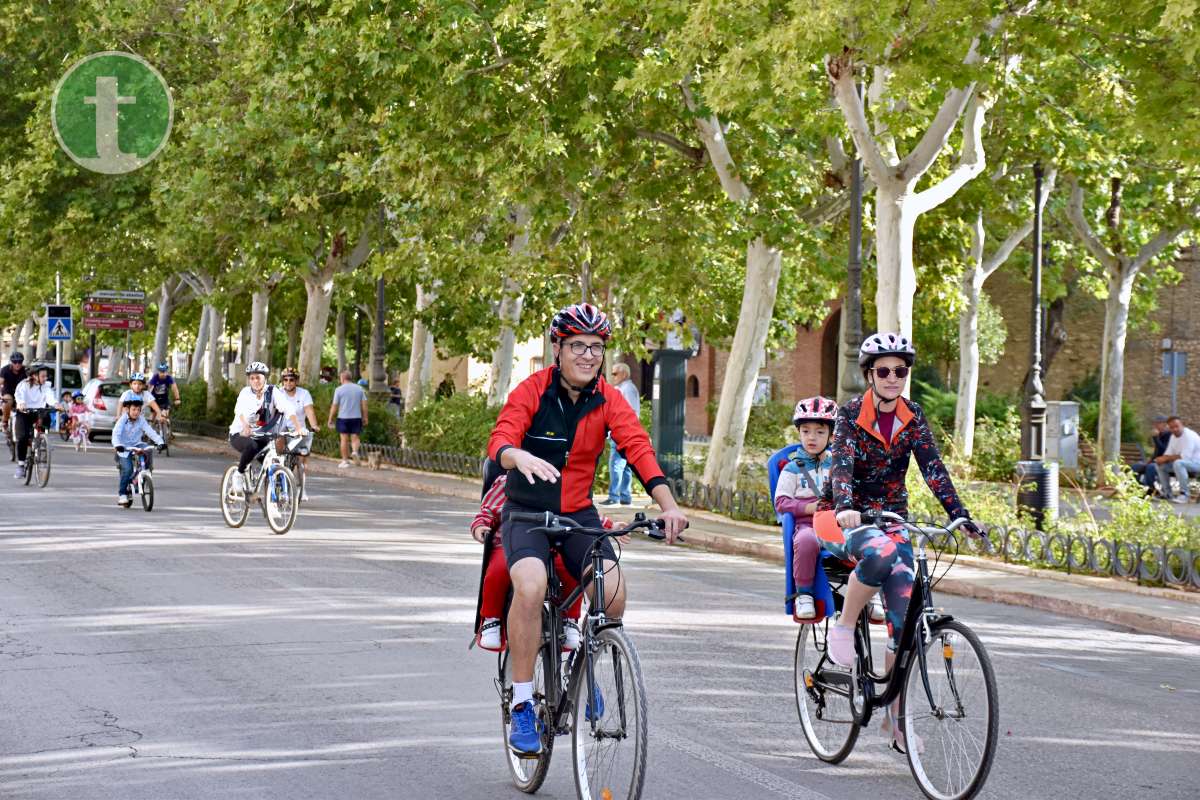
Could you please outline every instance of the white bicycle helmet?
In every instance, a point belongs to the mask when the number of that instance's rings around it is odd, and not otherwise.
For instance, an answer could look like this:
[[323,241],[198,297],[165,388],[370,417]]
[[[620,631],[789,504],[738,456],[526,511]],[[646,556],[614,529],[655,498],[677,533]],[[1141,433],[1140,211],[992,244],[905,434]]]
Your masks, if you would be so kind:
[[904,360],[907,366],[911,367],[915,361],[916,353],[915,348],[908,338],[898,333],[889,333],[885,332],[869,335],[863,342],[859,351],[858,362],[860,367],[867,368],[878,358],[884,356],[895,356]]
[[129,379],[131,383],[135,381],[146,382],[145,375],[140,372],[135,372],[131,374]]
[[798,426],[806,422],[816,422],[825,423],[831,426],[835,424],[839,408],[834,400],[821,396],[815,396],[800,401],[796,404],[793,415],[793,424]]
[[269,375],[269,368],[262,362],[256,361],[250,363],[245,369],[245,373],[247,376],[253,374],[260,374],[264,376]]

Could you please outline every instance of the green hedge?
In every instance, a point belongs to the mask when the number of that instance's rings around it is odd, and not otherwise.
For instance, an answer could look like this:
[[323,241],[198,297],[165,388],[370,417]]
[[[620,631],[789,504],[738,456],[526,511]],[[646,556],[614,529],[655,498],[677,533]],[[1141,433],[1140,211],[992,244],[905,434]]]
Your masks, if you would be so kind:
[[488,439],[497,419],[499,408],[488,408],[486,395],[481,394],[457,393],[448,397],[433,397],[407,411],[399,427],[406,447],[422,450],[444,452],[483,457]]

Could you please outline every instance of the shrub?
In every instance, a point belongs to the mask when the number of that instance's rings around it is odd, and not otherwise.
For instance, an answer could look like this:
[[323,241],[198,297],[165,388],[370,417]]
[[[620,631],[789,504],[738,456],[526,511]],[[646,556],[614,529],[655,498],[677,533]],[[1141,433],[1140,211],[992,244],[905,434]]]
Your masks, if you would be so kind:
[[977,479],[991,481],[1006,481],[1011,479],[1014,473],[1016,463],[1020,457],[1020,418],[1013,410],[1006,418],[999,420],[987,418],[978,419],[975,426],[974,448],[970,464],[972,476]]
[[431,398],[406,413],[400,426],[405,445],[414,449],[454,453],[482,457],[485,453],[488,439],[497,419],[499,408],[488,408],[486,394],[457,393],[448,397]]
[[179,382],[181,403],[173,412],[178,418],[195,421],[228,426],[232,421],[238,390],[230,384],[223,382],[218,388],[215,408],[210,414],[207,408],[207,383],[203,379],[187,383]]

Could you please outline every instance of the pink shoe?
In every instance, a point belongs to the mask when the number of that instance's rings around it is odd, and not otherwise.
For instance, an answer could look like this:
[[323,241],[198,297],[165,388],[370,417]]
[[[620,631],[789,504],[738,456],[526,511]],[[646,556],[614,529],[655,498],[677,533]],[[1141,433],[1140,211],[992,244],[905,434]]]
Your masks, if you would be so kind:
[[828,630],[826,646],[827,654],[836,665],[849,669],[854,663],[855,657],[854,633],[853,629],[844,627],[839,624],[834,624]]

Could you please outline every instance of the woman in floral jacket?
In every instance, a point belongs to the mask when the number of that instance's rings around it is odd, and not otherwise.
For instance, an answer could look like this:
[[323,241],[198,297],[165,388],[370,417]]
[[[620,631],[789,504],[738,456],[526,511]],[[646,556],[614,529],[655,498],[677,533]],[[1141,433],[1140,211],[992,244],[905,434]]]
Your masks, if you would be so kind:
[[[860,528],[863,517],[885,511],[907,517],[905,478],[911,456],[915,457],[926,483],[951,518],[969,517],[954,488],[920,405],[901,396],[916,354],[910,340],[898,334],[885,333],[868,336],[860,348],[859,363],[869,387],[866,393],[844,405],[837,419],[832,447],[832,467],[822,506],[834,509],[841,529]],[[849,667],[854,659],[853,627],[867,601],[882,588],[886,605],[889,637],[887,665],[890,669],[911,595],[915,574],[912,547],[904,528],[881,529],[872,527],[854,533],[844,544],[843,555],[857,562],[847,586],[843,612],[828,634],[828,652],[835,663]],[[975,536],[980,531],[970,522],[964,527]]]

